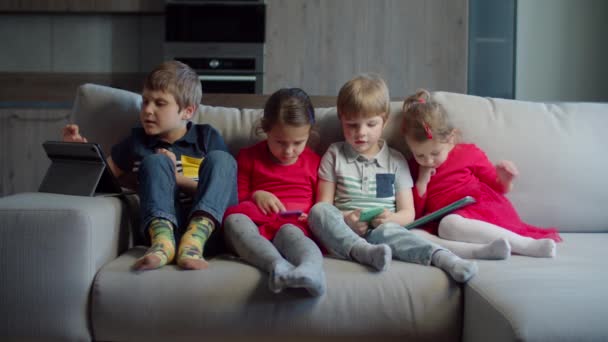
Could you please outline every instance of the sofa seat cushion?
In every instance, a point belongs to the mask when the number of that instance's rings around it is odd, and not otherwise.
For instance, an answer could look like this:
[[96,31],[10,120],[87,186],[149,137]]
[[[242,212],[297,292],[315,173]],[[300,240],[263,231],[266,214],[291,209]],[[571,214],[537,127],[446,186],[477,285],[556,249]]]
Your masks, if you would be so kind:
[[126,224],[126,212],[120,199],[116,197],[94,197],[74,196],[43,193],[21,193],[1,198],[0,203],[0,297],[0,340],[77,340],[81,341],[89,339],[88,304],[90,286],[98,270],[110,260],[115,259],[119,252],[126,250],[128,239],[128,229],[119,229]]
[[369,337],[401,338],[408,337],[423,340],[460,341],[462,318],[462,289],[440,270],[436,268],[394,261],[389,271],[378,273],[356,263],[330,258],[324,260],[328,288],[326,294],[319,298],[311,298],[299,289],[288,290],[280,294],[273,294],[267,288],[267,274],[226,254],[210,260],[210,268],[203,271],[183,271],[172,265],[157,270],[138,273],[130,271],[130,266],[146,250],[136,247],[104,266],[95,279],[92,297],[92,322],[95,340],[132,341],[210,339],[241,339],[251,336],[263,337],[262,340],[298,337],[364,339],[369,342]]
[[608,293],[606,289],[608,282],[608,273],[605,268],[608,257],[608,233],[562,233],[564,242],[558,244],[557,257],[553,259],[547,259],[513,256],[507,261],[479,261],[479,274],[465,286],[465,316],[463,332],[465,341],[608,341]]

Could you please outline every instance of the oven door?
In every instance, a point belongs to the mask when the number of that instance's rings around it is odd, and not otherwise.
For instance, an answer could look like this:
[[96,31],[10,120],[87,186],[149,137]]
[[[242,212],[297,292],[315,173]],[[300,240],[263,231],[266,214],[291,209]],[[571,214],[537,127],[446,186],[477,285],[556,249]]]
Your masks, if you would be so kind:
[[219,74],[215,73],[211,74],[201,74],[199,71],[199,78],[201,82],[203,93],[244,93],[253,94],[262,92],[262,83],[261,79],[262,75],[252,74]]

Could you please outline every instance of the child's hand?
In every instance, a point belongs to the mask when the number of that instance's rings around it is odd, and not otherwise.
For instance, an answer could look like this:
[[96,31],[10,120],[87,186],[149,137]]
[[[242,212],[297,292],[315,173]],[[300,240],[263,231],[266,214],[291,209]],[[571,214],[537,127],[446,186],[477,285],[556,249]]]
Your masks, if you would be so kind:
[[432,176],[436,173],[436,169],[428,167],[420,166],[419,168],[418,177],[415,185],[420,196],[424,195],[426,192],[428,183],[429,183]]
[[497,180],[503,187],[506,193],[510,191],[513,187],[513,183],[512,183],[514,179],[519,173],[514,163],[510,161],[500,161],[500,162],[496,164]]
[[391,217],[395,214],[394,213],[385,208],[383,212],[375,217],[371,222],[372,226],[375,228],[384,223],[389,222],[395,222],[395,220]]
[[286,209],[280,200],[273,194],[269,192],[261,190],[255,191],[252,197],[253,201],[266,216],[269,213],[277,213],[281,211],[285,211]]
[[431,177],[436,173],[436,169],[428,167],[420,166],[419,168],[419,172],[417,180],[417,183],[420,184],[427,185],[430,181]]
[[301,222],[307,222],[308,216],[306,213],[302,213],[298,218],[298,221]]
[[62,140],[65,142],[79,142],[86,143],[87,139],[81,136],[79,132],[79,128],[78,125],[72,124],[68,124],[63,128],[62,133]]
[[177,176],[177,163],[175,154],[169,150],[162,148],[158,148],[160,149],[156,149],[156,153],[159,154],[161,154],[167,156],[172,162],[174,167],[174,171],[176,174]]
[[362,236],[366,234],[369,228],[368,222],[363,222],[359,221],[360,217],[361,209],[351,211],[350,213],[344,215],[344,219],[346,223],[354,232],[360,236]]

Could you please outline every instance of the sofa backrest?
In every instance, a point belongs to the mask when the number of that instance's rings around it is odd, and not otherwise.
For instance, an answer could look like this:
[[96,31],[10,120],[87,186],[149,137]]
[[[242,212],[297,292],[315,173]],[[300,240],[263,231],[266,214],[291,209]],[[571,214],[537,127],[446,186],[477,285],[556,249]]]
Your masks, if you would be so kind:
[[607,145],[604,139],[608,125],[608,103],[543,103],[480,97],[451,93],[439,92],[433,94],[433,98],[442,104],[454,121],[456,126],[462,130],[464,140],[475,143],[482,148],[493,163],[505,159],[514,161],[521,175],[516,179],[514,189],[508,195],[522,218],[529,223],[542,226],[554,226],[565,232],[583,232],[608,231],[608,178],[605,173],[608,168]]
[[[513,191],[508,195],[524,220],[532,224],[543,226],[554,226],[565,232],[581,232],[608,231],[608,177],[603,176],[608,167],[607,149],[603,140],[604,132],[608,127],[608,104],[588,103],[563,103],[549,104],[489,98],[436,91],[432,95],[447,111],[463,134],[463,141],[473,142],[482,148],[493,163],[505,159],[514,161],[520,172]],[[141,97],[136,93],[87,83],[79,88],[73,109],[73,118],[89,141],[100,143],[105,152],[109,153],[111,146],[129,133],[129,129],[137,124]],[[202,104],[193,118],[195,123],[209,123],[220,131],[233,154],[263,138],[256,130],[262,110],[206,106]],[[316,108],[318,140],[312,147],[322,155],[330,144],[343,139],[335,108]],[[389,145],[406,154],[407,148],[399,132],[401,119],[401,102],[392,102],[388,124],[383,135]]]
[[[93,84],[84,84],[78,89],[72,112],[73,119],[80,127],[82,134],[90,141],[99,143],[104,151],[108,154],[113,145],[129,134],[130,128],[139,125],[139,111],[141,104],[141,95],[129,91]],[[264,138],[263,134],[258,133],[259,120],[262,114],[262,109],[247,109],[231,107],[207,106],[202,104],[191,120],[196,123],[206,123],[210,124],[219,130],[224,138],[231,152],[235,155],[243,147],[248,146]],[[323,154],[330,144],[343,138],[335,107],[315,109],[317,123],[316,128],[318,138],[312,140],[312,146],[319,154]],[[403,152],[407,151],[399,134],[399,120],[397,114],[402,104],[394,101],[391,105],[392,114],[383,135],[388,142]]]

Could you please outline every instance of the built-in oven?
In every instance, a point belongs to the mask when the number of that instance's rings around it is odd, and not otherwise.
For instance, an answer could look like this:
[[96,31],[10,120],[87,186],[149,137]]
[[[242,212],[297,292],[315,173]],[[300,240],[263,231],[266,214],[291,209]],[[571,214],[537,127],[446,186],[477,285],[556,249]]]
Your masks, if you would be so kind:
[[165,15],[165,31],[164,54],[165,59],[173,59],[183,61],[197,71],[203,87],[203,92],[210,93],[263,93],[263,60],[265,36],[266,4],[260,0],[238,1],[226,1],[182,0],[180,1],[167,1]]

